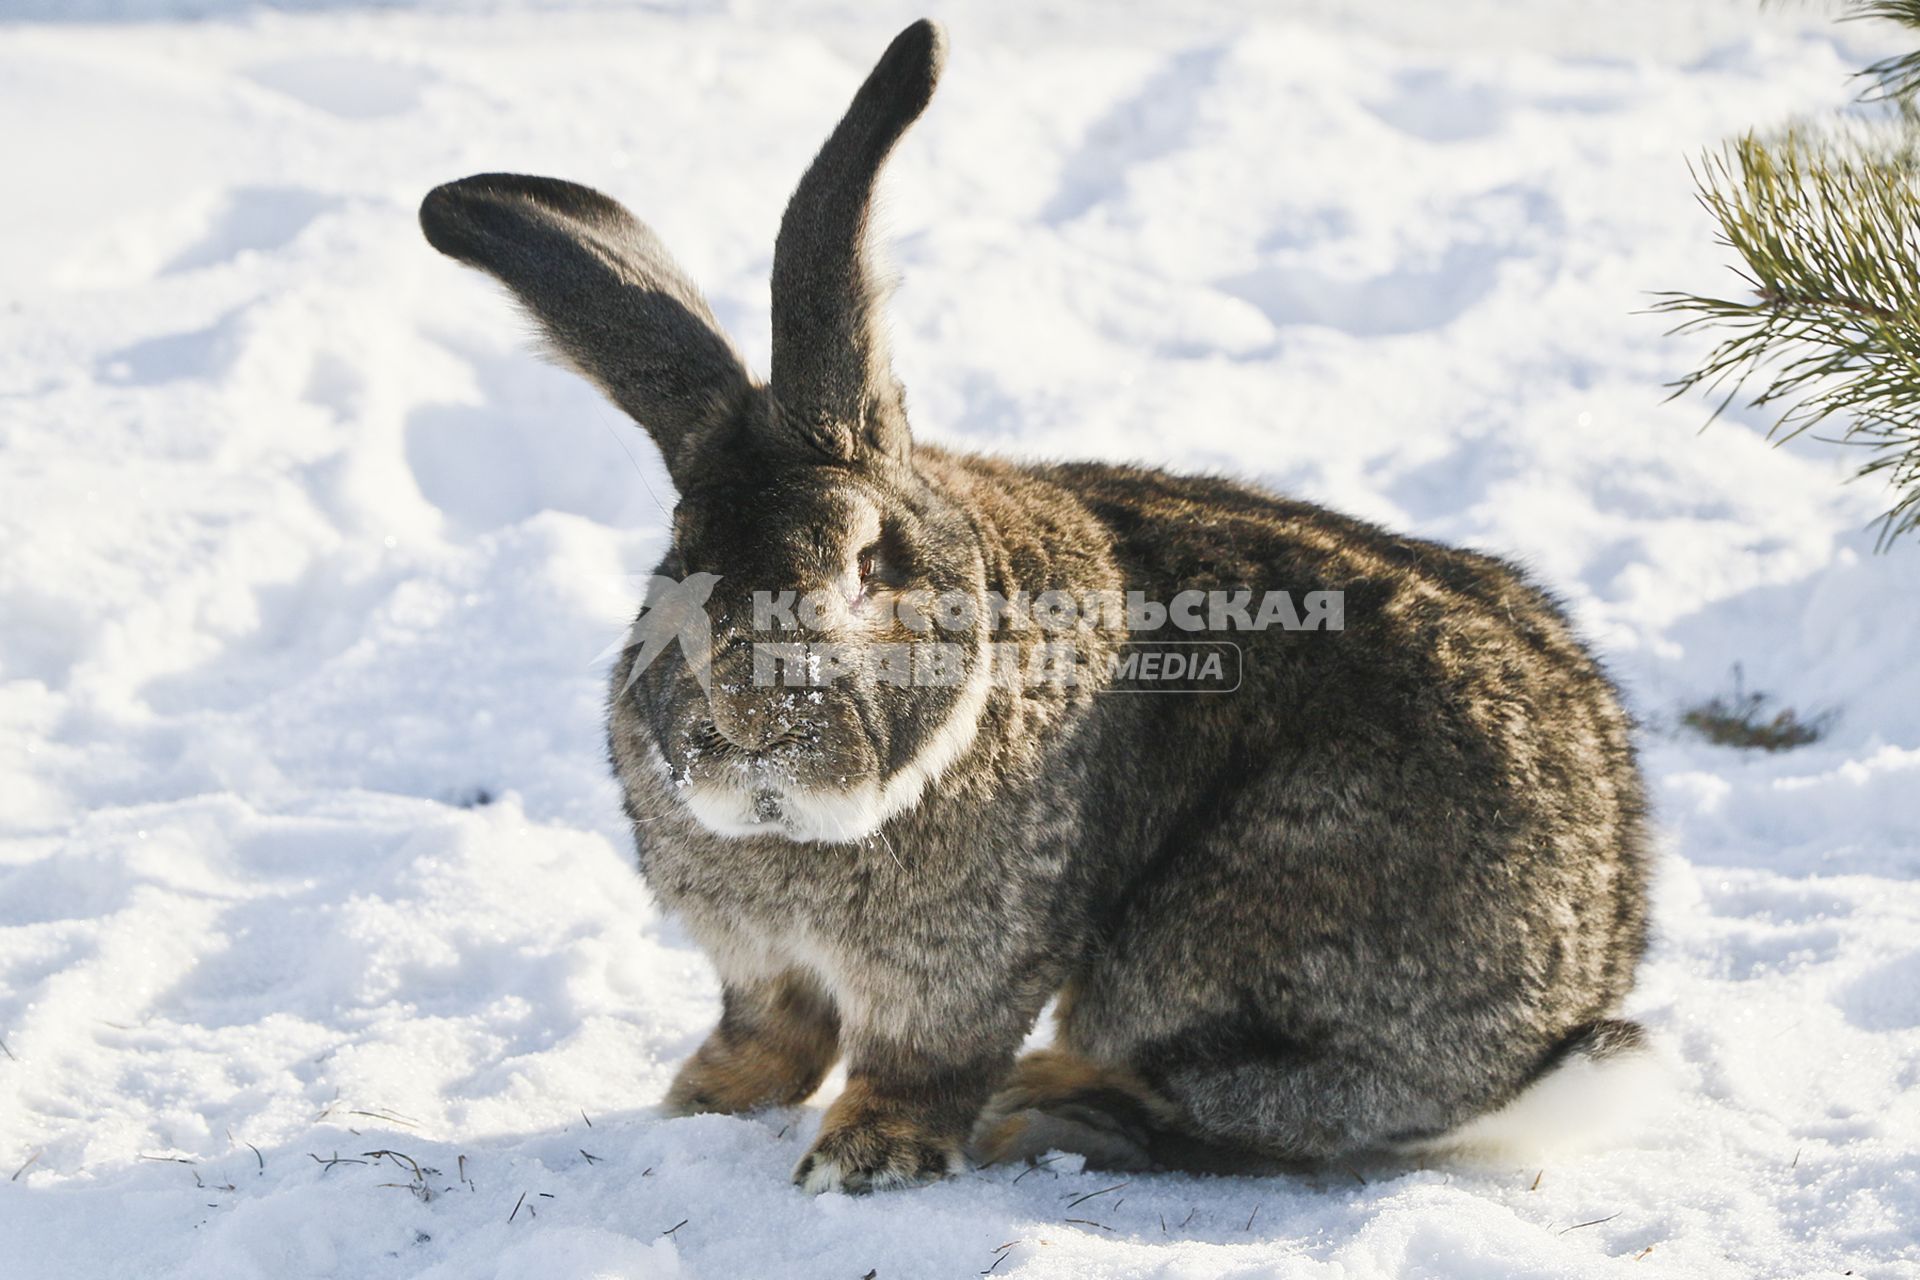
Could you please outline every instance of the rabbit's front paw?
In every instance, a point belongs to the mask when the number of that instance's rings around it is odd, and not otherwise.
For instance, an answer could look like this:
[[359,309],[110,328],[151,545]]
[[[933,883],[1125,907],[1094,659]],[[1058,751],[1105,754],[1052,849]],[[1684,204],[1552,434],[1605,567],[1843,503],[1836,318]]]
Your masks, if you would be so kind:
[[789,977],[757,984],[728,986],[724,1019],[676,1075],[663,1104],[668,1114],[735,1113],[766,1107],[794,1105],[804,1100],[818,1087],[838,1054],[837,1027],[830,1005],[806,983]]
[[735,1041],[716,1032],[679,1070],[663,1103],[668,1114],[680,1116],[714,1112],[732,1114],[770,1106],[791,1106],[805,1100],[816,1088],[832,1060],[832,1043],[799,1046],[769,1039]]
[[854,1194],[920,1185],[959,1171],[962,1162],[957,1138],[936,1132],[915,1118],[910,1108],[899,1100],[880,1097],[856,1078],[828,1111],[813,1147],[794,1170],[793,1181],[811,1195],[831,1191]]

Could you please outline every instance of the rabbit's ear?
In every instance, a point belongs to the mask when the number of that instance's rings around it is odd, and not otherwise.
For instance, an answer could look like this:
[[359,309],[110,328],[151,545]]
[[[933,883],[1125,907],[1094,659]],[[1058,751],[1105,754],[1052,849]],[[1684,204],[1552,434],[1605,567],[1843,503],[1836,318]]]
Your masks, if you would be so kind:
[[500,279],[532,314],[559,355],[600,388],[651,434],[675,478],[687,445],[701,430],[736,413],[752,390],[752,379],[697,290],[679,270],[654,234],[618,203],[590,188],[554,179],[508,174],[483,174],[440,186],[426,196],[419,211],[423,232],[435,249]]
[[922,19],[896,37],[856,95],[851,106],[802,179],[785,212],[777,240],[772,273],[772,385],[784,421],[829,455],[848,460],[875,454],[904,458],[911,448],[901,389],[891,370],[881,312],[884,291],[868,259],[871,208],[877,176],[892,149],[931,99],[944,59],[945,37],[936,23]]

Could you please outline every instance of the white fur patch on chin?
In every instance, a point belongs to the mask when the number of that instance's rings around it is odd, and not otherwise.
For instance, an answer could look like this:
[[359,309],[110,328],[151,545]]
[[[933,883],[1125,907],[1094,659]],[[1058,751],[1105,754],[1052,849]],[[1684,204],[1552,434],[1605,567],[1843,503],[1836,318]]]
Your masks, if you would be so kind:
[[779,816],[766,818],[757,811],[752,790],[710,782],[696,783],[682,793],[694,817],[711,832],[728,837],[779,836],[795,842],[857,843],[873,836],[888,819],[917,805],[930,786],[973,745],[992,684],[989,663],[979,660],[948,718],[933,732],[915,756],[882,783],[869,779],[839,791],[803,789],[769,781],[769,788],[779,794]]
[[779,797],[778,816],[763,818],[749,790],[703,782],[685,790],[684,799],[696,819],[713,834],[729,837],[780,837],[794,842],[856,843],[875,833],[889,815],[880,809],[880,788],[869,783],[845,792],[828,793],[773,787]]
[[786,795],[783,804],[785,820],[791,839],[832,843],[853,843],[872,836],[892,814],[883,808],[880,789],[870,782],[843,793],[796,792]]

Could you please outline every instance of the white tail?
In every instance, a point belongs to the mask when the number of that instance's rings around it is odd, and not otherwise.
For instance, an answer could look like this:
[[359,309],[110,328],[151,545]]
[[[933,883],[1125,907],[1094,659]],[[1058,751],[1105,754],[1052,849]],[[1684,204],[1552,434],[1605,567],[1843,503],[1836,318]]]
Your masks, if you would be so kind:
[[1668,1063],[1654,1050],[1636,1024],[1609,1020],[1576,1038],[1548,1071],[1504,1106],[1443,1135],[1407,1145],[1406,1151],[1495,1159],[1593,1146],[1618,1134],[1645,1117],[1672,1095],[1673,1073]]

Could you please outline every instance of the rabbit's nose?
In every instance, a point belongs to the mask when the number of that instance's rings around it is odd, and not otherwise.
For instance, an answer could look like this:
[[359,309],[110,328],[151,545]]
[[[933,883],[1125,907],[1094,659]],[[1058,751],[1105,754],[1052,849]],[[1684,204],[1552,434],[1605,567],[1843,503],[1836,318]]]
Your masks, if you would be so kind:
[[728,714],[718,707],[714,707],[714,732],[729,746],[756,755],[766,750],[781,735],[768,717],[751,707],[743,709],[735,714]]
[[714,735],[733,749],[758,757],[798,740],[797,728],[788,715],[760,699],[749,697],[729,697],[717,695],[712,701],[710,711]]

